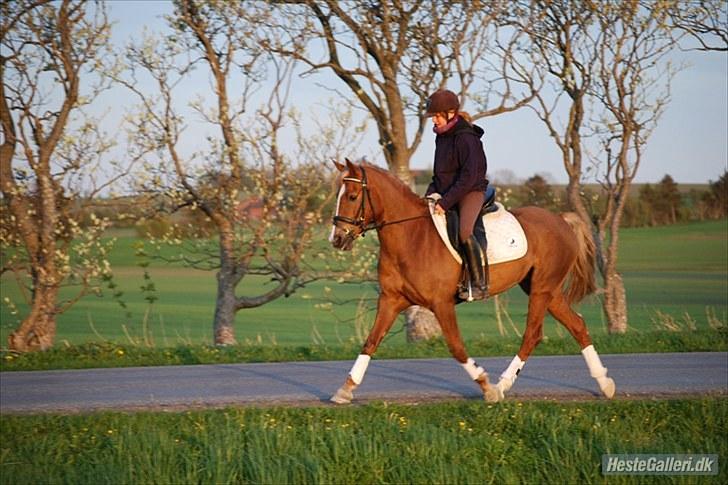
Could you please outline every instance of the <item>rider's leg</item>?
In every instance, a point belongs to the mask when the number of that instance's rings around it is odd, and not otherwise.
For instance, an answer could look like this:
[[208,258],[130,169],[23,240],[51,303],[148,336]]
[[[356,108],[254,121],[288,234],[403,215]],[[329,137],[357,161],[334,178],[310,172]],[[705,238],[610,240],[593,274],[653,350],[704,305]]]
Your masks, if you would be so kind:
[[484,193],[482,192],[477,191],[468,193],[462,198],[458,204],[458,210],[460,217],[460,223],[459,232],[460,240],[464,241],[468,239],[472,236],[475,223],[481,212],[484,201]]
[[470,280],[470,289],[463,292],[459,295],[461,299],[468,300],[472,299],[477,300],[487,298],[487,287],[484,267],[483,262],[484,259],[482,250],[474,235],[468,239],[461,242],[461,247],[466,266],[469,272]]
[[[473,230],[476,220],[480,215],[484,200],[484,193],[478,191],[468,193],[461,200],[458,205],[460,217],[460,222],[459,235],[467,268],[469,272],[472,290],[472,299],[482,299],[487,297],[488,283],[488,266],[485,251],[481,249],[479,244],[473,235]],[[461,298],[468,299],[468,295],[461,295]]]

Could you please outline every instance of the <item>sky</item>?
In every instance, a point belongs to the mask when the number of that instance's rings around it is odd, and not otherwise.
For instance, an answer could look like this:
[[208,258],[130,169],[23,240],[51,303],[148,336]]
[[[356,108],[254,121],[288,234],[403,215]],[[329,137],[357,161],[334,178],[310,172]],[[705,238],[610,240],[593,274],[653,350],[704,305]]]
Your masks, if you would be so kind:
[[[717,179],[728,167],[728,53],[675,52],[673,62],[689,66],[674,77],[671,89],[671,100],[648,142],[635,182],[642,183],[655,183],[668,174],[679,183],[704,183]],[[488,159],[489,173],[497,175],[499,171],[509,171],[522,181],[538,172],[554,183],[565,183],[567,178],[558,149],[548,135],[543,124],[530,109],[522,110],[477,121],[485,130],[484,144]],[[108,3],[110,18],[114,21],[113,36],[115,44],[122,45],[134,38],[138,38],[145,27],[151,31],[164,31],[165,25],[162,15],[172,10],[167,1],[151,1],[112,0]],[[331,102],[331,92],[315,86],[309,78],[302,81],[294,80],[302,89],[294,89],[291,104],[304,107],[312,105],[319,106]],[[426,132],[420,146],[411,161],[411,168],[427,169],[431,167],[434,150],[434,134]],[[365,140],[361,147],[363,155],[378,164],[385,165],[377,144],[376,127],[370,122]],[[127,97],[115,95],[105,97],[110,111],[119,116],[128,104]],[[320,83],[338,87],[344,93],[347,89],[334,75],[317,75],[316,80]]]

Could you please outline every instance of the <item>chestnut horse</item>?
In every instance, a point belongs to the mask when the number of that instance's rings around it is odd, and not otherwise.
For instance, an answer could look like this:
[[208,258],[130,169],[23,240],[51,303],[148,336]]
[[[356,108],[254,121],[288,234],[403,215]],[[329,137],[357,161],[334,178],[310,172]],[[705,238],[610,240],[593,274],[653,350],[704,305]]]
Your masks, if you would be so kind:
[[518,260],[490,265],[490,295],[496,295],[518,284],[529,296],[527,322],[520,349],[495,386],[490,383],[486,372],[468,356],[457,325],[455,309],[455,294],[461,275],[461,268],[443,243],[430,217],[427,203],[386,170],[368,164],[354,165],[348,159],[345,166],[335,162],[341,174],[334,224],[329,240],[336,249],[350,250],[357,238],[369,230],[376,229],[380,243],[378,273],[380,292],[375,321],[361,352],[344,384],[331,399],[335,403],[351,403],[354,389],[361,383],[370,359],[400,312],[413,305],[419,305],[431,310],[437,317],[450,352],[482,390],[487,401],[492,402],[502,400],[543,335],[543,322],[546,311],[565,326],[580,346],[592,377],[596,379],[603,394],[610,399],[615,394],[615,386],[595,351],[582,316],[572,310],[571,305],[594,291],[594,245],[587,226],[573,213],[558,215],[537,207],[518,208],[512,211],[524,230],[528,243],[527,254]]

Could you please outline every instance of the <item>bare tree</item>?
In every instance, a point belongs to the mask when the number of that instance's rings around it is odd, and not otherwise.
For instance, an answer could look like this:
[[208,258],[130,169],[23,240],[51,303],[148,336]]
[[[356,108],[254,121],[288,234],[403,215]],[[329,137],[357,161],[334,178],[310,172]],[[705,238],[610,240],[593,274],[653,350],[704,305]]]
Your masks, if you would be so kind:
[[[21,351],[45,350],[52,346],[56,332],[56,316],[86,294],[100,291],[102,281],[112,277],[106,257],[108,246],[99,239],[109,221],[91,216],[90,222],[83,226],[84,207],[120,176],[106,156],[112,145],[99,130],[96,121],[83,115],[83,107],[89,105],[107,85],[91,72],[106,54],[104,50],[109,38],[110,28],[103,5],[71,0],[57,2],[19,0],[2,3],[0,35],[1,50],[0,61],[0,119],[2,123],[3,143],[0,149],[0,187],[2,191],[2,272],[14,271],[29,310],[8,340],[10,349]],[[60,289],[71,285],[75,291],[68,290],[61,298]]]
[[[676,38],[667,27],[666,19],[675,7],[670,4],[656,4],[648,8],[636,2],[600,3],[559,0],[547,3],[524,1],[512,6],[512,21],[527,32],[533,48],[531,62],[542,68],[552,90],[539,89],[532,106],[560,150],[568,177],[567,198],[570,207],[595,228],[599,267],[604,283],[604,308],[610,332],[623,333],[627,327],[627,309],[623,282],[617,271],[619,227],[631,183],[638,170],[643,149],[669,98],[669,85],[674,71],[664,58],[675,46]],[[597,208],[584,197],[582,182],[588,170],[594,169],[592,176],[601,182],[607,202],[603,208]],[[589,140],[595,140],[600,148],[595,153],[588,151]]]
[[[288,105],[294,61],[271,56],[263,50],[256,35],[257,23],[265,14],[265,6],[237,5],[230,2],[179,0],[169,21],[172,31],[162,38],[150,37],[127,48],[129,70],[118,80],[137,96],[140,110],[133,120],[137,149],[150,154],[159,154],[162,159],[150,158],[144,190],[158,194],[163,193],[169,210],[192,207],[203,212],[213,226],[216,237],[212,247],[202,238],[184,261],[193,267],[217,270],[217,295],[214,320],[214,343],[223,345],[235,343],[234,322],[237,311],[263,305],[282,296],[287,296],[303,285],[322,276],[322,271],[313,271],[304,259],[305,251],[322,219],[321,213],[333,191],[319,161],[306,157],[321,155],[321,146],[338,147],[333,133],[324,129],[317,134],[318,146],[299,133],[299,150],[292,156],[282,148],[281,134],[286,125],[301,125]],[[176,89],[190,80],[194,69],[203,69],[209,76],[213,101],[208,105],[201,95],[186,106],[214,130],[207,134],[208,147],[187,155],[180,146],[191,135],[186,132],[184,106]],[[265,277],[269,283],[254,295],[241,295],[236,291],[243,278]],[[153,92],[145,92],[142,76],[150,77],[157,87]],[[253,99],[262,99],[260,108],[251,110]],[[167,240],[177,240],[174,234],[169,234]]]
[[[671,26],[678,37],[683,37],[687,33],[687,38],[697,42],[697,47],[688,46],[687,48],[704,51],[728,51],[728,10],[725,0],[701,0],[691,1],[675,0],[676,5],[669,9],[668,13]],[[643,2],[646,9],[652,7],[652,2]]]
[[[403,2],[389,0],[381,2],[360,1],[350,2],[304,0],[297,2],[281,2],[270,22],[273,32],[284,34],[282,43],[276,33],[265,45],[278,53],[295,58],[309,67],[306,75],[329,70],[342,81],[349,94],[330,86],[344,100],[351,100],[356,107],[363,108],[375,123],[384,158],[390,170],[411,186],[410,160],[420,144],[427,122],[424,114],[427,97],[438,88],[448,87],[460,93],[461,100],[473,102],[474,119],[500,114],[525,106],[532,95],[529,90],[523,91],[519,72],[510,70],[506,60],[518,46],[519,32],[512,30],[500,31],[497,20],[503,11],[503,2],[434,2],[422,0]],[[433,314],[424,309],[412,308],[407,311],[409,335],[435,335],[440,332]],[[422,325],[421,329],[413,329],[411,325]]]
[[[581,180],[584,173],[584,159],[583,134],[587,113],[587,98],[592,85],[596,60],[595,51],[599,34],[592,29],[595,23],[594,12],[585,2],[560,1],[546,3],[525,1],[513,4],[511,20],[515,26],[527,33],[532,46],[530,58],[524,61],[541,69],[530,73],[532,90],[536,93],[531,107],[547,128],[549,134],[560,150],[568,179],[566,194],[569,206],[590,224],[590,215],[582,199]],[[549,80],[546,88],[540,89],[543,79]]]
[[611,332],[622,333],[628,329],[626,294],[621,276],[617,270],[619,246],[619,229],[631,186],[639,168],[646,144],[669,100],[671,82],[677,68],[666,60],[667,55],[675,48],[680,39],[666,26],[666,21],[672,10],[657,4],[646,7],[634,2],[630,3],[601,5],[597,10],[601,38],[596,55],[597,74],[591,93],[596,101],[597,117],[594,121],[602,150],[593,159],[598,168],[597,173],[607,199],[605,208],[598,218],[598,233],[602,249],[600,269],[605,283],[604,308]]
[[294,57],[310,67],[305,76],[326,70],[334,73],[351,92],[348,96],[329,86],[344,99],[354,96],[356,106],[363,107],[375,122],[384,156],[390,170],[408,184],[412,181],[409,165],[410,159],[420,144],[427,121],[424,114],[427,97],[438,88],[448,87],[459,92],[461,100],[474,102],[472,117],[477,119],[512,111],[526,105],[532,96],[531,91],[522,89],[525,85],[519,72],[511,71],[506,61],[517,47],[520,35],[512,30],[500,30],[498,20],[504,10],[501,2],[468,2],[462,3],[416,1],[405,4],[398,2],[348,2],[303,0],[280,5],[272,22],[275,31],[289,34],[282,42],[267,42],[278,53]]

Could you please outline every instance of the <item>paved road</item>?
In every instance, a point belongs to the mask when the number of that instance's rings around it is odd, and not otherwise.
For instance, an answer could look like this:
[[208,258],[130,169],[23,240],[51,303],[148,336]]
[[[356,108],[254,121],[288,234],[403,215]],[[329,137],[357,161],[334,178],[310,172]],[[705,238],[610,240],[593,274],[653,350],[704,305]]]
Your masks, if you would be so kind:
[[[314,405],[325,403],[346,377],[352,361],[179,366],[0,373],[0,413],[81,412],[97,410],[176,409],[191,407],[218,407],[228,405]],[[617,383],[617,398],[659,397],[714,394],[728,395],[728,352],[704,353],[633,354],[603,355],[602,360]],[[379,360],[371,362],[365,379],[355,396],[355,403],[377,400],[400,401],[421,401],[480,398],[479,389],[453,359]],[[593,399],[599,396],[598,388],[589,375],[582,356],[531,357],[507,399]],[[475,359],[495,377],[508,365],[512,357]]]

